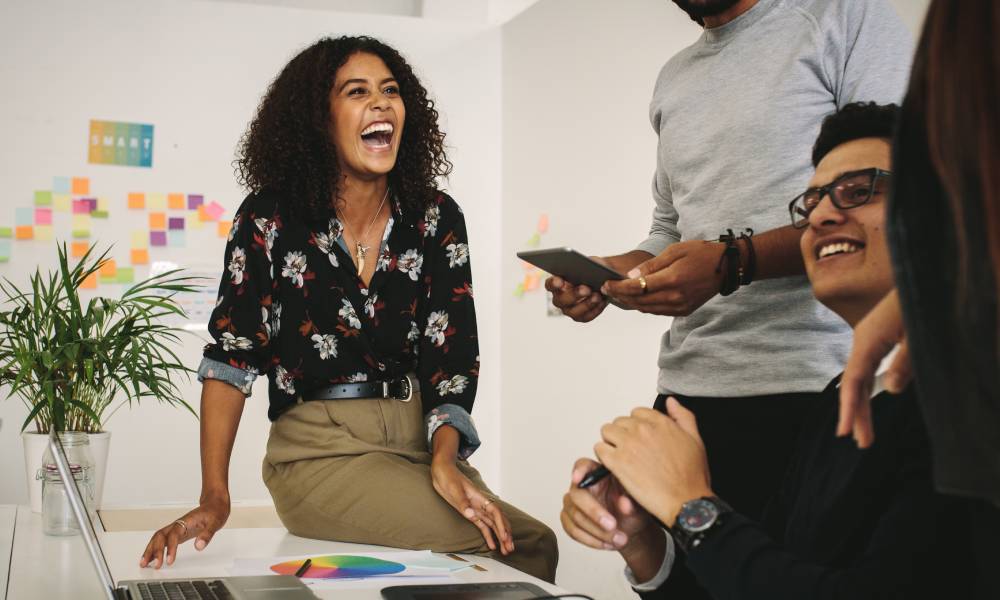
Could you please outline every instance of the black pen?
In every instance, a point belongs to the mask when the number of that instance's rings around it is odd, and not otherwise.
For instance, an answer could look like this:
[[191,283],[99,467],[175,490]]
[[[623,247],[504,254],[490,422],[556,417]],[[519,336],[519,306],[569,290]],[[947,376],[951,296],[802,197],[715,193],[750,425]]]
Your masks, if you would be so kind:
[[585,475],[585,477],[578,483],[578,488],[587,488],[595,484],[607,476],[610,472],[604,465],[600,465]]
[[312,563],[311,558],[307,558],[300,567],[295,573],[295,577],[301,578],[308,570]]

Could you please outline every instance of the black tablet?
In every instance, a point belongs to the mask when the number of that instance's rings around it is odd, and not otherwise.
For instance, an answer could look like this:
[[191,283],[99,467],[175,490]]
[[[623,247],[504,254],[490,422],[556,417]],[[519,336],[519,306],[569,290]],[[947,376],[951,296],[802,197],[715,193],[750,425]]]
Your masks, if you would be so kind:
[[431,585],[408,585],[387,587],[381,590],[382,597],[386,600],[528,600],[536,598],[547,598],[551,596],[549,592],[533,584],[522,582],[489,582],[483,583],[449,584]]
[[606,280],[624,280],[624,276],[616,271],[568,247],[546,249],[518,252],[517,256],[523,260],[553,275],[558,276],[575,285],[586,285],[594,291],[598,291]]

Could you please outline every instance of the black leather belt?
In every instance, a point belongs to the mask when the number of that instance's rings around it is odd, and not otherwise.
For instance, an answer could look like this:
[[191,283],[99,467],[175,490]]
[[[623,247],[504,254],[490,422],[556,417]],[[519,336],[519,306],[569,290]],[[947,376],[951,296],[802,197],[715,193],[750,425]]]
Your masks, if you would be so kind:
[[405,376],[394,380],[369,382],[335,384],[313,390],[303,396],[303,401],[343,399],[372,398],[394,399],[407,402],[412,398],[413,392],[416,387],[410,379]]

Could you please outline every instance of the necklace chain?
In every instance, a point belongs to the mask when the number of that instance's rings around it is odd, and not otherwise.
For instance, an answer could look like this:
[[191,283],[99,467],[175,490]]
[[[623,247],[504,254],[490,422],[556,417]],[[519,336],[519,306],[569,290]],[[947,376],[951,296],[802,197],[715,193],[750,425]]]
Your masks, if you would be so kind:
[[[365,264],[365,258],[370,247],[362,244],[362,238],[358,238],[353,232],[347,222],[345,217],[342,222],[348,233],[355,239],[357,270],[359,275],[363,272]],[[384,196],[367,227],[363,235],[366,240],[385,203],[389,193],[389,187],[387,186]]]

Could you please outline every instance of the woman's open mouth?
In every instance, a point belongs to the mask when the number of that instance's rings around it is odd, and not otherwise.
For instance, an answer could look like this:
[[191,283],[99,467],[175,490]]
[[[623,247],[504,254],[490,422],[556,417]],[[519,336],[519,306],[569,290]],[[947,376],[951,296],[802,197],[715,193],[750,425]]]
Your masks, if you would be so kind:
[[372,123],[361,132],[361,138],[364,145],[371,150],[384,150],[389,148],[391,144],[394,128],[392,124],[384,121]]

